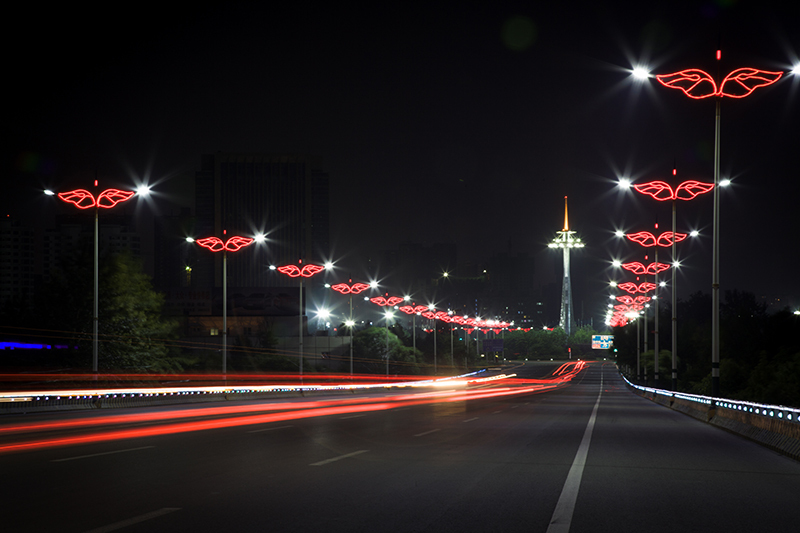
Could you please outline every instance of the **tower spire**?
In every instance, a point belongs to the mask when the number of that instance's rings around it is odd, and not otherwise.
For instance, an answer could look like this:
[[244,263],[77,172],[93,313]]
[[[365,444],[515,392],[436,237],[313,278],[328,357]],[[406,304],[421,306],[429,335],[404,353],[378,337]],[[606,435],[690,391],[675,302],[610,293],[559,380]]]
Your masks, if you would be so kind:
[[584,244],[574,231],[569,230],[567,196],[565,196],[564,227],[562,231],[558,231],[556,237],[548,246],[551,248],[562,248],[564,267],[564,275],[563,279],[560,318],[559,324],[568,336],[572,333],[574,321],[573,304],[570,275],[570,251],[575,248],[582,248]]

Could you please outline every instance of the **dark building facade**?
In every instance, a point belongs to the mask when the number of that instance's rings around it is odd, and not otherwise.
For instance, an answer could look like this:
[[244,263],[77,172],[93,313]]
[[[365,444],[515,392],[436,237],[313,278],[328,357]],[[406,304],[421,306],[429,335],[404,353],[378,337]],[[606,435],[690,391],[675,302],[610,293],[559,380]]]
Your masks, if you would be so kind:
[[[280,155],[218,153],[203,156],[201,168],[196,174],[195,238],[213,236],[224,238],[236,235],[251,236],[260,233],[268,235],[266,245],[249,247],[244,251],[230,256],[228,262],[228,286],[249,287],[280,286],[286,282],[268,269],[268,265],[308,262],[320,263],[328,259],[330,235],[329,214],[329,177],[321,168],[321,158],[301,155]],[[193,268],[193,282],[203,286],[221,286],[222,259],[219,253],[212,261],[202,260],[203,256],[199,254],[197,264]]]

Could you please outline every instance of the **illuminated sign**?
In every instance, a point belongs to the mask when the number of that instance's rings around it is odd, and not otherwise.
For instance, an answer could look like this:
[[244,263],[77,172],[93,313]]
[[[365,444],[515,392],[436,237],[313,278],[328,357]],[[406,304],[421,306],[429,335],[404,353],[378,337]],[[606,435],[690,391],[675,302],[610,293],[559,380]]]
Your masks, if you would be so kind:
[[613,335],[592,335],[592,349],[610,349],[613,345]]

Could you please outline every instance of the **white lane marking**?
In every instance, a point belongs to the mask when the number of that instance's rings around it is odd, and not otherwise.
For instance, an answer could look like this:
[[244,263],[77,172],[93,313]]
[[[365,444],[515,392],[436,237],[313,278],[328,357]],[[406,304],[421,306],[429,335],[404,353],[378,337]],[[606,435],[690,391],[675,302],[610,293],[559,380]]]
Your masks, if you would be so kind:
[[328,459],[314,463],[312,463],[308,466],[320,466],[343,459],[351,457],[365,453],[370,450],[361,450],[354,452],[350,453]]
[[499,411],[495,411],[491,414],[497,414],[502,412],[502,410],[497,410]]
[[574,460],[569,472],[546,533],[568,533],[571,523],[589,448],[592,434],[595,423],[603,389],[603,376],[601,367],[600,391]]
[[414,435],[414,437],[419,437],[434,433],[439,431],[442,429],[436,428],[438,429],[433,429],[425,432]]
[[512,405],[511,408],[514,409],[519,407],[519,405]]
[[474,418],[467,419],[462,421],[462,423],[465,423],[473,421],[478,419],[480,417],[472,417]]
[[356,415],[352,415],[343,417],[340,417],[341,420],[351,419],[354,418],[358,418],[366,416],[365,414],[360,414]]
[[176,511],[180,510],[180,508],[162,508],[162,509],[141,515],[125,520],[104,526],[85,532],[86,533],[106,533],[118,530],[128,526],[148,520]]
[[251,430],[247,432],[249,433],[255,433],[264,432],[283,429],[294,427],[295,426],[287,425],[286,426],[272,427],[255,430]]
[[101,456],[122,453],[141,450],[155,448],[155,446],[146,446],[140,447],[127,449],[117,450],[93,454],[87,455],[64,458],[51,460],[51,462],[62,462],[81,459]]

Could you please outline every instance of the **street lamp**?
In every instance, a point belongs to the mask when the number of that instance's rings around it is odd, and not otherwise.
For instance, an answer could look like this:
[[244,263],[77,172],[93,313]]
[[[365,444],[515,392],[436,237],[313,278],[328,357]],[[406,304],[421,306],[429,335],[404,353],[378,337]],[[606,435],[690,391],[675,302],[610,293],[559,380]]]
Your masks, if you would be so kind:
[[302,381],[303,374],[303,278],[309,278],[327,268],[325,266],[310,264],[303,264],[301,259],[297,265],[288,265],[277,267],[272,265],[268,268],[275,270],[290,277],[299,279],[299,355],[300,359],[299,370],[299,374]]
[[[701,69],[687,69],[670,74],[656,75],[657,81],[667,88],[679,89],[687,96],[693,99],[702,99],[712,97],[716,99],[715,128],[713,226],[712,287],[712,397],[719,397],[719,226],[720,144],[720,106],[722,97],[743,98],[749,95],[757,88],[770,85],[778,81],[783,73],[750,68],[740,68],[731,72],[718,84],[711,75]],[[721,51],[717,49],[716,59],[721,61]]]
[[349,327],[350,333],[350,374],[352,380],[353,372],[353,328],[355,324],[353,317],[353,307],[352,298],[353,294],[358,294],[370,288],[370,285],[362,283],[358,283],[352,284],[352,278],[349,281],[350,284],[342,283],[330,286],[331,289],[342,294],[349,294],[349,305],[350,307],[349,320],[346,321],[345,325]]
[[[224,377],[227,373],[227,268],[227,252],[235,252],[256,242],[263,242],[266,237],[260,234],[253,238],[238,236],[233,236],[224,241],[217,237],[209,237],[195,240],[193,237],[187,237],[186,241],[192,243],[196,243],[200,246],[208,249],[213,252],[222,252],[223,260],[223,294],[222,298],[223,318],[223,331],[222,336],[223,340],[222,371]],[[226,235],[226,230],[223,230],[223,235]]]
[[[655,181],[633,186],[637,192],[648,195],[660,201],[672,201],[672,228],[673,238],[671,254],[673,263],[677,262],[676,255],[676,215],[678,199],[686,201],[693,199],[697,196],[709,192],[715,188],[714,184],[705,183],[693,180],[689,180],[680,184],[673,190],[670,185],[662,181]],[[677,390],[677,298],[676,269],[672,269],[672,391]],[[658,318],[658,300],[656,306],[656,318]],[[658,350],[657,337],[656,335],[656,351]],[[673,177],[677,172],[673,168]],[[656,333],[659,328],[656,324]],[[697,235],[694,231],[692,236]]]
[[[98,350],[99,296],[99,209],[110,209],[120,203],[128,200],[138,193],[136,192],[111,188],[103,191],[96,197],[90,192],[84,189],[79,189],[63,193],[55,193],[50,190],[44,190],[45,194],[49,196],[56,196],[63,201],[70,203],[83,210],[94,208],[94,251],[93,270],[94,274],[93,289],[93,345],[92,368],[94,374],[98,373]],[[141,195],[149,194],[149,187],[141,186],[137,189]],[[94,180],[94,186],[98,187],[98,180]]]
[[386,340],[386,356],[387,360],[386,365],[386,375],[389,376],[389,328],[388,330],[389,320],[395,315],[390,310],[390,308],[404,301],[404,298],[393,296],[389,297],[387,292],[386,297],[381,296],[370,298],[368,298],[369,301],[383,307],[387,307],[385,314]]

